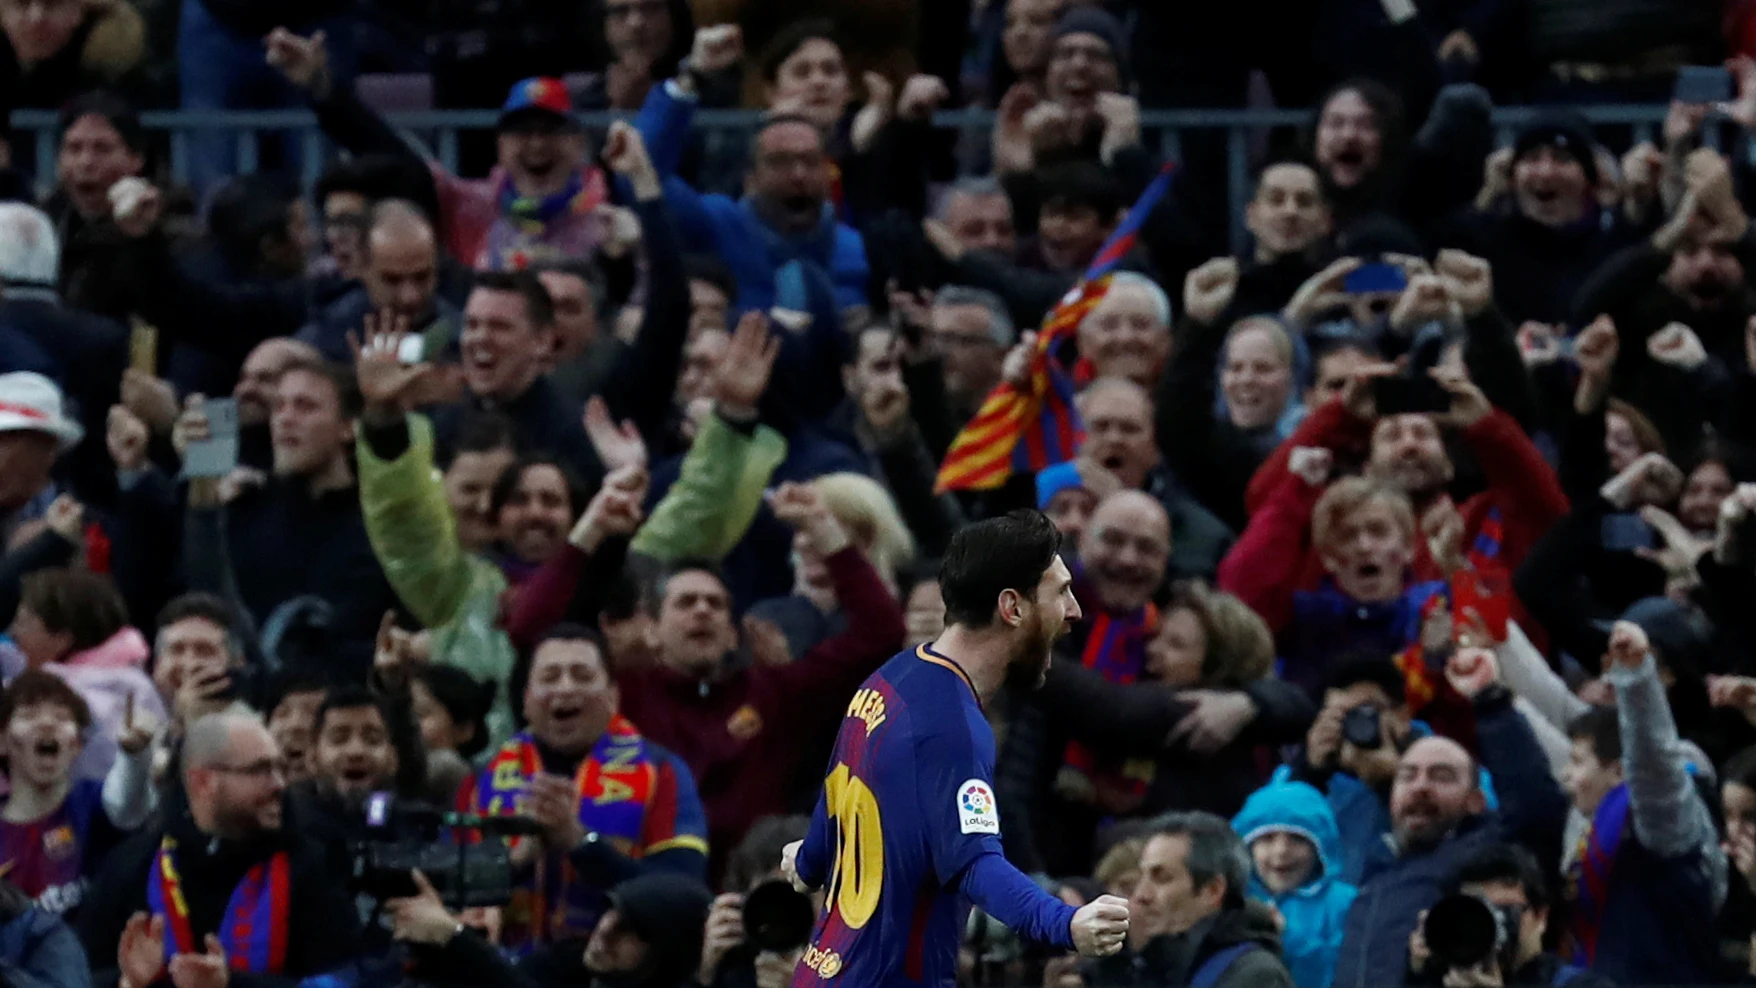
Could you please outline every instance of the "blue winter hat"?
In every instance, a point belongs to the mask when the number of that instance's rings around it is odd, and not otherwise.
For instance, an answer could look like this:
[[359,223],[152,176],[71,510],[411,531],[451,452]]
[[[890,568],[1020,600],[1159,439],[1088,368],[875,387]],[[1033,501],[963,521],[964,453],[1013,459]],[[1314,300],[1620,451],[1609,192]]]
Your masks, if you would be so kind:
[[1065,490],[1086,488],[1084,482],[1078,471],[1076,463],[1069,461],[1045,468],[1036,474],[1037,505],[1039,510],[1046,511],[1054,497]]

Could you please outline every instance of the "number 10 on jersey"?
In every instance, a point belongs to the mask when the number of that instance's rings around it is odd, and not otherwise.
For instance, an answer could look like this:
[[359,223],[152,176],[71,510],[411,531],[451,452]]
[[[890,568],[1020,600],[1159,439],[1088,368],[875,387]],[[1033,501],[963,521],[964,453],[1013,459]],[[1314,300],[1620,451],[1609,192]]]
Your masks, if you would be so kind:
[[825,781],[826,809],[837,828],[836,853],[827,893],[828,899],[850,929],[862,929],[875,913],[882,890],[884,870],[884,844],[879,806],[871,789],[842,763],[835,766]]

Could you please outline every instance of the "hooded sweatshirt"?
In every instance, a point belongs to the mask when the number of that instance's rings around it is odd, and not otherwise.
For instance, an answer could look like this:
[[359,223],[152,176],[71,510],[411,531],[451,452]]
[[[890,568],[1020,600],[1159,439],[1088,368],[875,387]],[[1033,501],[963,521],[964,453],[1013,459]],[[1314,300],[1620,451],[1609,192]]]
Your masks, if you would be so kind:
[[[127,626],[98,645],[45,667],[67,681],[86,701],[92,716],[92,725],[84,739],[84,749],[74,764],[74,779],[104,780],[118,754],[117,738],[124,722],[129,694],[134,696],[136,718],[142,723],[163,725],[169,718],[161,696],[144,669],[152,649],[140,631]],[[9,641],[0,648],[0,673],[8,683],[27,667],[26,659]]]
[[1345,916],[1358,892],[1356,887],[1339,880],[1340,839],[1335,817],[1326,799],[1317,789],[1305,783],[1282,781],[1280,777],[1253,793],[1233,821],[1233,827],[1248,847],[1257,839],[1279,832],[1290,832],[1310,842],[1318,850],[1313,872],[1302,886],[1280,894],[1270,891],[1253,869],[1248,891],[1251,898],[1273,905],[1286,921],[1282,936],[1283,958],[1296,984],[1304,988],[1329,988],[1341,941]]

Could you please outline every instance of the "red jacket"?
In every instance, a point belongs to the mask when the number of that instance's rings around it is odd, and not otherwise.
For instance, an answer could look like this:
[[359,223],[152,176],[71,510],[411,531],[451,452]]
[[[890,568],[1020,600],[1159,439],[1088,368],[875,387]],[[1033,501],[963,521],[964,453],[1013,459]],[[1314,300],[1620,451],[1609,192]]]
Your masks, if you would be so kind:
[[[1459,433],[1485,475],[1487,488],[1458,507],[1465,523],[1464,547],[1467,551],[1491,510],[1498,508],[1501,517],[1502,544],[1499,557],[1510,572],[1517,569],[1536,541],[1571,510],[1556,475],[1514,419],[1498,409]],[[1259,526],[1253,523],[1222,565],[1221,585],[1246,601],[1276,600],[1291,590],[1318,587],[1325,572],[1307,531],[1292,540],[1273,526]],[[1246,507],[1253,517],[1291,477],[1287,464],[1294,447],[1329,448],[1339,463],[1366,459],[1373,422],[1355,416],[1336,400],[1316,409],[1258,469],[1247,488]],[[1413,577],[1419,581],[1445,578],[1431,558],[1424,537],[1414,539]],[[1316,497],[1296,480],[1285,493],[1294,512],[1302,508],[1306,521]],[[1290,589],[1279,585],[1292,561],[1287,560],[1278,565],[1249,565],[1288,552],[1297,552],[1298,579]],[[1513,614],[1527,630],[1533,625],[1519,606]],[[1263,614],[1271,625],[1284,614]]]
[[621,711],[647,736],[675,752],[692,770],[707,814],[714,861],[722,861],[753,822],[765,815],[787,812],[789,795],[806,756],[827,759],[828,751],[811,752],[813,738],[825,736],[861,683],[901,649],[906,633],[903,611],[866,558],[850,546],[825,560],[837,599],[847,616],[846,631],[817,645],[796,662],[783,666],[751,665],[714,682],[692,679],[658,666],[620,675]]

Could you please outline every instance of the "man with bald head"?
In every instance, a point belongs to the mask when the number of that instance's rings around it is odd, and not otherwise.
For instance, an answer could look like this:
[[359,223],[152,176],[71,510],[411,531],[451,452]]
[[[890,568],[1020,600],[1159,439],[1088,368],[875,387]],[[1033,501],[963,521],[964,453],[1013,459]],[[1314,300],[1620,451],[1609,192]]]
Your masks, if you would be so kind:
[[298,338],[315,346],[325,359],[346,362],[352,357],[346,340],[350,332],[363,335],[365,319],[369,314],[399,322],[406,330],[423,336],[423,357],[431,360],[455,342],[462,326],[460,312],[438,295],[441,252],[433,226],[420,208],[405,200],[382,200],[373,208],[364,243],[361,285],[324,308],[311,325],[300,331]]
[[1478,648],[1459,648],[1444,670],[1450,686],[1474,705],[1476,750],[1492,781],[1498,805],[1492,808],[1471,752],[1452,738],[1431,736],[1414,739],[1400,755],[1389,795],[1393,837],[1366,861],[1360,893],[1347,915],[1333,985],[1348,988],[1404,983],[1409,972],[1408,942],[1428,911],[1454,883],[1460,868],[1487,849],[1512,840],[1525,845],[1549,871],[1556,870],[1569,804],[1528,724],[1512,704],[1512,693],[1498,683],[1494,653]]
[[1228,527],[1186,492],[1162,462],[1155,436],[1152,401],[1144,387],[1123,377],[1100,377],[1081,392],[1076,401],[1087,435],[1077,464],[1082,478],[1089,482],[1108,474],[1124,489],[1144,492],[1160,504],[1169,521],[1172,534],[1168,571],[1173,578],[1211,578],[1235,537]]
[[205,716],[190,725],[183,744],[181,777],[187,806],[166,814],[168,821],[137,836],[113,851],[80,918],[80,930],[96,984],[140,988],[157,983],[225,984],[228,969],[240,984],[249,975],[297,979],[337,969],[359,955],[358,914],[340,876],[331,874],[321,851],[300,836],[295,822],[283,819],[287,760],[259,716],[237,709]]

